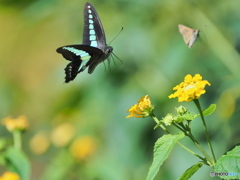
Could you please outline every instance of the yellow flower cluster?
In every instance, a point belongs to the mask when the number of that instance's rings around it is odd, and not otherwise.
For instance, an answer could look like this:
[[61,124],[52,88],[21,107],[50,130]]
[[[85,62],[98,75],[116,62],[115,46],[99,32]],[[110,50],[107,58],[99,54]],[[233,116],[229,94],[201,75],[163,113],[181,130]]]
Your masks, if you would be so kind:
[[184,82],[181,83],[173,88],[173,90],[176,90],[176,92],[170,95],[169,98],[174,98],[178,97],[178,101],[180,102],[185,101],[189,102],[195,99],[201,98],[199,97],[206,92],[204,89],[206,85],[212,85],[206,80],[202,80],[202,76],[199,74],[197,74],[193,77],[189,74],[185,76]]
[[71,145],[70,147],[70,151],[73,156],[74,157],[79,160],[82,160],[88,157],[94,153],[96,149],[96,144],[95,139],[94,139],[90,136],[82,136],[84,137],[80,137],[75,140],[74,141]]
[[20,180],[20,176],[19,178],[18,174],[11,172],[5,172],[1,177],[0,175],[0,180]]
[[44,131],[41,131],[39,132],[33,136],[29,143],[31,151],[35,154],[37,155],[41,155],[47,151],[50,146],[49,134],[48,133]]
[[4,118],[2,122],[10,132],[14,131],[15,130],[19,130],[23,131],[27,129],[29,126],[28,120],[27,120],[26,116],[19,116],[19,117],[15,119],[10,117]]
[[54,128],[51,134],[51,139],[53,144],[57,147],[63,147],[69,144],[70,140],[71,141],[75,134],[75,128],[72,124],[68,123],[63,123],[61,124],[60,124]]
[[138,102],[139,103],[134,105],[127,111],[131,114],[126,117],[127,118],[133,117],[140,118],[149,116],[153,111],[154,109],[154,107],[151,102],[149,97],[148,96],[148,95],[145,96],[140,98]]

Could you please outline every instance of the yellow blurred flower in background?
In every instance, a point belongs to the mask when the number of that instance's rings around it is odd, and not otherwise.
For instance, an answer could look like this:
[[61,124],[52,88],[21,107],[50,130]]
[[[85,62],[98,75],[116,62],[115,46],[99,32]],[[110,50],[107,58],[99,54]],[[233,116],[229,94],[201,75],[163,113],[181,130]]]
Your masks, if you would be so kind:
[[200,74],[196,74],[193,78],[189,73],[188,75],[186,75],[183,82],[173,88],[173,90],[176,90],[176,92],[170,95],[169,98],[174,98],[178,97],[178,101],[180,102],[185,101],[189,102],[195,99],[201,98],[199,97],[206,92],[204,89],[206,85],[212,85],[206,80],[202,80],[202,76]]
[[20,180],[20,176],[19,178],[18,174],[11,172],[4,172],[4,173],[1,177],[0,175],[0,180]]
[[49,136],[46,132],[42,131],[40,132],[33,136],[33,137],[30,141],[30,148],[34,154],[40,155],[46,152],[50,145],[50,141]]
[[73,156],[74,157],[79,160],[82,160],[88,157],[94,153],[96,149],[96,142],[94,138],[90,136],[81,136],[83,137],[78,137],[78,138],[74,140],[70,147],[70,151]]
[[28,121],[26,117],[27,116],[19,116],[19,117],[14,119],[14,118],[9,117],[5,118],[2,120],[2,124],[6,126],[7,129],[11,132],[15,130],[18,130],[23,131],[27,129],[28,129],[29,125]]
[[140,98],[138,102],[139,103],[134,105],[127,111],[131,114],[126,117],[127,118],[133,117],[140,118],[146,117],[148,116],[153,112],[154,108],[154,107],[151,102],[149,97],[148,96],[148,95],[145,96]]
[[67,145],[71,141],[75,134],[75,129],[73,125],[69,123],[65,123],[61,124],[54,128],[51,134],[51,139],[53,144],[57,147],[63,147]]

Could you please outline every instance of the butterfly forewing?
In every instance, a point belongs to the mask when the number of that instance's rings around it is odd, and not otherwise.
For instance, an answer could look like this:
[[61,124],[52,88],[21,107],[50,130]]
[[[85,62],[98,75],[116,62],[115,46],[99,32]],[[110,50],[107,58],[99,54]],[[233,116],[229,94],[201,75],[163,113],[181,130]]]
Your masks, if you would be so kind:
[[84,25],[83,40],[83,44],[85,44],[91,46],[96,47],[104,51],[104,49],[106,45],[106,40],[104,30],[100,19],[95,9],[90,3],[86,3],[85,5],[84,12]]

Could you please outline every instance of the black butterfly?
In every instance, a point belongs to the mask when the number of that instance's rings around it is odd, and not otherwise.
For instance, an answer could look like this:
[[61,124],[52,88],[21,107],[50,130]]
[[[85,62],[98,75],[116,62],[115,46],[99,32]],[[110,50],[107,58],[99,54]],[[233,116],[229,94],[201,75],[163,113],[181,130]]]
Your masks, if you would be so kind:
[[84,22],[83,43],[80,45],[70,45],[61,47],[57,49],[57,52],[62,54],[65,59],[71,61],[65,68],[65,75],[66,73],[65,82],[67,83],[70,81],[74,80],[78,73],[83,72],[88,66],[88,73],[91,74],[95,69],[97,65],[107,59],[114,49],[110,46],[107,46],[106,41],[104,30],[102,24],[98,15],[95,9],[91,4],[87,2],[84,8]]

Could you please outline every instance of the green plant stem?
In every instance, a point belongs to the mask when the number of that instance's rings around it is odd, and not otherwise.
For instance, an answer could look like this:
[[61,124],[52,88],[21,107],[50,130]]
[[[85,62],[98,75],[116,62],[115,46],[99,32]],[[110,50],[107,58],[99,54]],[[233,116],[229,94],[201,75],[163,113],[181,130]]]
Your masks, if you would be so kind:
[[15,148],[19,150],[21,150],[22,146],[21,148],[22,144],[21,131],[19,130],[14,130],[13,133],[14,147]]
[[168,134],[170,134],[170,132],[161,124],[160,123],[160,122],[156,116],[155,117],[154,113],[153,113],[149,116],[152,117],[157,124]]
[[151,116],[158,125],[160,121],[158,119],[155,115],[154,113],[151,113],[150,118]]
[[201,117],[205,132],[206,138],[208,142],[208,145],[212,154],[214,162],[213,165],[215,164],[216,160],[214,152],[212,146],[210,138],[207,127],[203,114],[200,104],[197,98],[196,100],[195,98],[194,102],[197,107]]
[[186,130],[185,127],[173,122],[172,124],[177,128],[183,132],[187,131]]
[[195,138],[192,134],[191,131],[188,131],[185,135],[189,137],[194,143],[200,151],[206,158],[209,162],[208,164],[211,166],[215,165],[214,164],[214,161],[213,160],[208,154],[202,147],[200,144]]
[[204,161],[205,164],[207,164],[206,159],[202,157],[199,155],[198,155],[189,149],[185,146],[179,142],[177,142],[181,147],[187,151],[200,159]]
[[[177,142],[180,146],[190,153],[202,160],[203,160],[205,164],[207,164],[206,159],[198,155],[189,149],[185,146],[179,142]],[[158,123],[160,123],[160,122],[156,116],[152,113],[150,116],[151,117],[152,117],[157,124],[159,124],[159,126],[168,134],[172,134],[161,124]]]
[[206,158],[210,163],[211,164],[207,163],[206,162],[204,158],[204,160],[205,164],[209,164],[211,166],[214,164],[212,159],[208,154],[202,147],[200,144],[195,138],[192,134],[191,131],[191,129],[180,125],[175,123],[173,123],[174,126],[183,132],[184,132],[184,134],[190,138],[200,151]]

